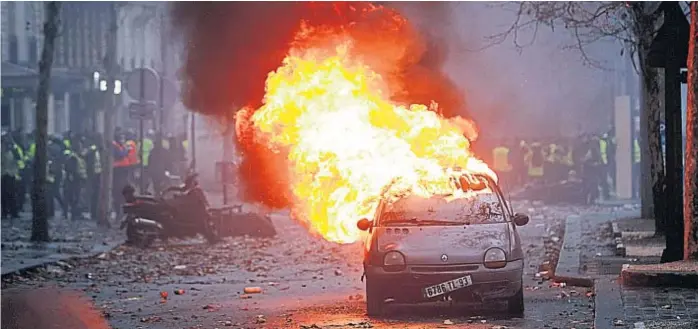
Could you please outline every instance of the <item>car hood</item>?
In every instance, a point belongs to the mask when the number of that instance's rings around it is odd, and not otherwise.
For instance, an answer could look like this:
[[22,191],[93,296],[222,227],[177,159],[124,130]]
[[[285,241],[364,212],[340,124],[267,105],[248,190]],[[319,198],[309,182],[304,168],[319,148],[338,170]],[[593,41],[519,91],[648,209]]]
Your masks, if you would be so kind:
[[[418,226],[390,227],[377,227],[375,232],[377,249],[381,254],[394,249],[404,254],[408,265],[433,265],[482,263],[485,253],[489,248],[496,247],[503,249],[509,259],[510,247],[510,237],[508,223],[494,223],[490,224],[481,224],[450,226]],[[447,261],[442,261],[442,255],[447,255]]]

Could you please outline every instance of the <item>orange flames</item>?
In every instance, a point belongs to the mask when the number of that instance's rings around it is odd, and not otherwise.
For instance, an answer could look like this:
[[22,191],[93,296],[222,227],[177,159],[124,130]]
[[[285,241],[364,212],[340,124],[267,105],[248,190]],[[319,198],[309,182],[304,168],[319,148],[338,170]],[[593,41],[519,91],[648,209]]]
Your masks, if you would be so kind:
[[340,243],[351,243],[360,239],[361,233],[356,227],[357,220],[363,217],[371,218],[380,197],[408,191],[426,196],[436,193],[453,192],[445,168],[461,167],[466,171],[486,174],[496,177],[485,163],[475,158],[471,152],[469,139],[476,136],[474,124],[463,117],[443,118],[437,104],[402,104],[395,101],[403,85],[411,82],[396,79],[400,66],[411,60],[409,50],[414,48],[415,38],[404,19],[393,12],[389,21],[381,21],[382,30],[363,30],[357,25],[334,28],[302,25],[288,54],[279,68],[269,74],[262,106],[256,110],[244,109],[238,112],[237,124],[253,130],[255,142],[275,152],[284,154],[286,162],[277,170],[288,170],[282,175],[288,179],[293,217],[327,240]]

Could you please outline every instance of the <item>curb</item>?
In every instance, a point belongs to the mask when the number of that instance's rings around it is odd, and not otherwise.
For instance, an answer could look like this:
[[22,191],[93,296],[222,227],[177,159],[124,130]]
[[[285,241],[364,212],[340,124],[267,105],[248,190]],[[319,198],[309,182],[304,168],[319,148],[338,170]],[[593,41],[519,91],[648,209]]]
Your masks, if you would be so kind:
[[625,321],[621,292],[621,286],[617,281],[617,276],[613,275],[608,275],[600,278],[594,281],[594,324],[593,328],[597,329],[618,328],[618,326],[613,323],[619,320]]
[[698,272],[673,272],[669,271],[663,272],[645,271],[639,270],[635,271],[631,270],[629,264],[624,264],[620,276],[622,284],[629,287],[669,287],[690,288],[694,288],[698,287]]
[[6,270],[3,267],[1,277],[3,279],[11,276],[33,270],[44,266],[72,260],[85,259],[95,257],[103,253],[111,251],[124,244],[126,240],[119,240],[119,241],[110,243],[106,245],[102,244],[93,248],[92,251],[78,255],[68,255],[61,257],[54,257],[48,256],[42,259],[36,259],[32,262],[23,264],[23,266]]
[[565,221],[565,229],[563,237],[563,243],[555,270],[553,274],[553,281],[560,283],[564,282],[568,285],[586,287],[593,287],[593,279],[580,275],[580,252],[578,243],[581,239],[581,217],[577,215],[569,215]]

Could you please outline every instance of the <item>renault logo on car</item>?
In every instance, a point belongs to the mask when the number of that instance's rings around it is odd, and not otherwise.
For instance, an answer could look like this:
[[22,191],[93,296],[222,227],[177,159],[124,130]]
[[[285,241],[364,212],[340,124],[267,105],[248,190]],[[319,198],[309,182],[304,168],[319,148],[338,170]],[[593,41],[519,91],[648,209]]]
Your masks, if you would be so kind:
[[441,257],[441,259],[443,262],[447,262],[448,258],[449,257],[445,254],[444,253]]

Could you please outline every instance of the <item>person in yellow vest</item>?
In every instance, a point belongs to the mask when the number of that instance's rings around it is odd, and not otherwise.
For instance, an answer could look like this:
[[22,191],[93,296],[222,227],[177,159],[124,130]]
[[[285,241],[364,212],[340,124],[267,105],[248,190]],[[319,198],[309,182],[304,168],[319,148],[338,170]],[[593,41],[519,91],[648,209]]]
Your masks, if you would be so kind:
[[154,131],[152,129],[147,132],[146,136],[144,136],[142,144],[139,145],[140,148],[142,148],[142,152],[141,165],[143,166],[145,189],[148,190],[150,185],[152,181],[152,177],[151,177],[149,165],[150,155],[153,149],[154,145],[153,139],[154,135]]
[[0,166],[2,171],[1,186],[0,191],[2,195],[1,205],[3,218],[9,218],[13,219],[19,217],[19,211],[17,199],[17,188],[19,173],[19,168],[16,156],[14,155],[12,142],[8,134],[3,134],[2,139],[2,146],[1,150],[2,154],[2,162]]
[[91,219],[96,220],[97,216],[97,209],[99,197],[99,192],[101,184],[101,175],[102,169],[100,149],[97,145],[101,145],[101,138],[98,136],[92,136],[92,144],[86,139],[82,140],[82,144],[90,147],[84,147],[81,155],[85,162],[87,174],[86,188],[88,192],[89,203],[89,207]]
[[84,159],[80,155],[80,141],[73,143],[73,148],[64,150],[65,162],[64,198],[71,220],[83,219],[82,212],[80,205],[80,201],[81,191],[87,179],[87,171]]
[[493,168],[499,177],[500,185],[508,187],[511,182],[511,178],[510,176],[512,169],[509,159],[509,155],[510,151],[509,148],[503,145],[495,147],[492,151],[493,163]]
[[544,156],[542,147],[540,143],[534,141],[531,145],[526,156],[526,162],[528,170],[528,179],[532,182],[536,183],[540,183],[543,177],[544,173]]
[[557,173],[556,168],[556,160],[557,144],[552,143],[543,148],[544,164],[544,172],[545,174],[543,178],[544,182],[550,184],[558,181]]
[[583,168],[584,172],[583,178],[585,189],[586,204],[592,204],[596,202],[599,197],[599,188],[601,183],[602,171],[601,172],[602,164],[602,158],[599,145],[599,138],[595,136],[588,140],[589,147],[584,158],[584,164]]

